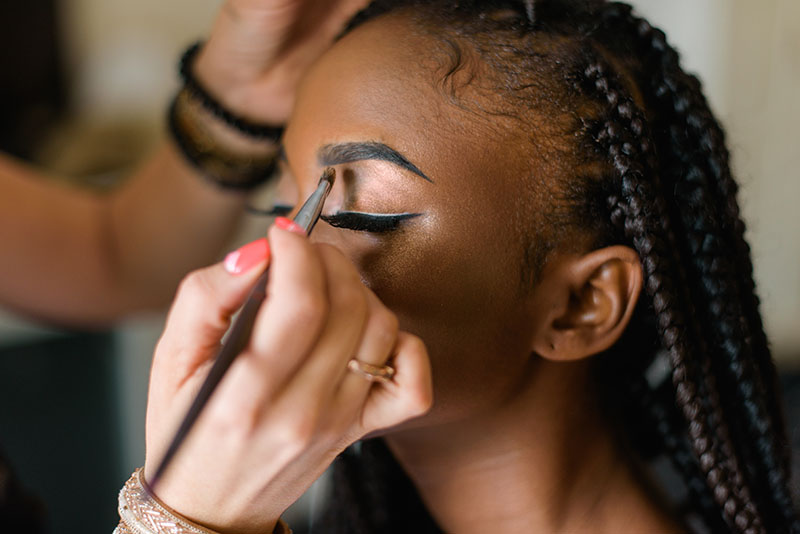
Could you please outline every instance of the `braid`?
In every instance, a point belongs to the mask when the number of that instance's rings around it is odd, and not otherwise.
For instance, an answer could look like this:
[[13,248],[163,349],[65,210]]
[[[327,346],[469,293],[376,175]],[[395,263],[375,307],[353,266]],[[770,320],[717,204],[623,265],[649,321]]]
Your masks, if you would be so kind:
[[[746,297],[744,302],[747,324],[753,325],[754,337],[747,340],[754,346],[753,351],[761,372],[771,386],[778,380],[759,312],[759,301],[756,293],[749,245],[744,238],[745,226],[741,218],[736,198],[738,187],[731,174],[724,132],[715,119],[702,92],[700,82],[694,77],[681,72],[678,53],[668,45],[664,33],[652,27],[646,20],[634,17],[628,6],[616,5],[624,12],[626,7],[630,24],[635,24],[638,29],[638,37],[656,54],[661,53],[662,72],[680,74],[676,76],[663,75],[663,80],[654,93],[666,99],[668,106],[671,94],[680,95],[673,98],[674,113],[683,119],[686,133],[692,136],[692,142],[702,150],[701,157],[707,158],[706,167],[708,174],[715,179],[711,184],[714,192],[709,200],[718,199],[717,204],[721,205],[725,218],[723,223],[728,230],[725,236],[726,242],[736,253],[732,256],[736,263],[741,295]],[[771,403],[770,412],[780,417],[782,410],[775,394],[767,397]],[[783,424],[773,430],[786,442]]]
[[[697,355],[692,353],[689,341],[690,331],[685,318],[688,306],[673,281],[683,279],[676,261],[671,261],[674,239],[667,225],[668,217],[651,168],[647,168],[645,162],[652,159],[648,153],[639,153],[650,149],[649,144],[640,140],[647,137],[644,118],[630,97],[624,94],[620,83],[606,72],[610,70],[600,59],[585,69],[585,77],[598,96],[607,102],[607,116],[595,142],[606,148],[620,184],[622,199],[619,208],[625,215],[623,223],[625,235],[639,253],[643,263],[646,291],[652,300],[660,338],[673,366],[673,379],[677,394],[677,401],[689,425],[690,442],[709,486],[724,489],[715,493],[727,522],[741,531],[761,531],[761,524],[751,505],[749,493],[736,475],[735,460],[730,453],[730,448],[720,445],[730,438],[718,428],[723,425],[714,409],[710,414],[705,402],[709,397],[696,365]],[[717,426],[716,433],[711,424],[712,419]]]
[[668,380],[658,390],[652,390],[641,376],[631,382],[631,391],[635,398],[641,399],[641,408],[647,421],[653,426],[662,446],[682,477],[688,491],[687,508],[684,512],[685,517],[696,509],[703,518],[711,532],[721,532],[728,529],[721,515],[714,495],[706,483],[705,477],[686,438],[685,423],[682,418],[682,414],[677,411],[674,401],[674,393]]
[[[698,80],[693,76],[683,73],[680,67],[678,53],[667,44],[664,32],[652,27],[646,20],[634,16],[629,5],[615,3],[608,6],[607,15],[610,20],[618,20],[629,33],[634,33],[650,60],[658,65],[659,72],[651,78],[652,94],[656,95],[658,104],[665,107],[670,114],[681,119],[681,129],[675,131],[685,138],[684,148],[692,146],[706,173],[715,179],[709,185],[712,192],[707,199],[710,204],[720,207],[721,223],[727,230],[723,236],[725,246],[731,247],[737,254],[730,255],[736,263],[737,273],[736,281],[740,282],[747,322],[752,328],[754,337],[748,338],[761,371],[770,387],[774,386],[777,378],[758,308],[759,304],[752,275],[753,267],[750,258],[750,248],[744,238],[745,225],[741,218],[736,198],[738,187],[731,174],[724,133],[710,110]],[[782,411],[777,395],[769,395],[770,412],[779,416]],[[784,425],[776,425],[775,429],[782,441],[786,442]]]
[[[633,34],[644,54],[643,63],[657,66],[648,76],[657,117],[669,117],[671,122],[657,129],[663,133],[659,147],[664,146],[665,176],[674,181],[664,185],[682,200],[675,203],[679,220],[687,237],[687,251],[696,272],[694,290],[699,292],[707,304],[702,324],[714,337],[714,374],[722,378],[724,391],[738,400],[727,419],[732,423],[744,423],[746,435],[736,440],[745,465],[752,466],[753,492],[762,502],[762,516],[776,522],[771,530],[781,525],[797,525],[788,486],[788,461],[785,432],[775,385],[777,378],[758,311],[748,247],[743,237],[744,228],[735,198],[736,185],[731,175],[722,131],[709,109],[696,78],[687,75],[680,69],[678,55],[666,42],[664,34],[642,19],[634,17],[629,6],[611,3],[606,14],[615,34]],[[727,252],[732,249],[737,253],[732,256]]]

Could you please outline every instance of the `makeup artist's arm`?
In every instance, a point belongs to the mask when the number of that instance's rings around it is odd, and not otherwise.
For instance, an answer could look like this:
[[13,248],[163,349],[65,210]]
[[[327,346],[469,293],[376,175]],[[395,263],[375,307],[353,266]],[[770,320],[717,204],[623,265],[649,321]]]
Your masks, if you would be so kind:
[[232,230],[242,206],[243,196],[223,193],[206,183],[191,170],[174,150],[166,146],[160,149],[115,193],[103,196],[44,180],[39,171],[0,154],[0,304],[38,318],[73,325],[99,325],[117,318],[124,312],[167,304],[181,277],[192,268],[214,261]]
[[[118,189],[107,197],[58,186],[40,179],[43,172],[0,154],[0,304],[47,321],[87,326],[107,324],[128,311],[165,305],[172,297],[179,280],[189,270],[216,260],[244,204],[243,195],[222,191],[206,183],[167,142]],[[195,75],[226,108],[259,123],[284,124],[292,108],[295,88],[306,67],[327,48],[349,18],[366,0],[227,0],[218,15],[209,40],[196,61]],[[228,144],[243,142],[235,132],[222,132]],[[223,127],[210,116],[200,118],[218,133]]]

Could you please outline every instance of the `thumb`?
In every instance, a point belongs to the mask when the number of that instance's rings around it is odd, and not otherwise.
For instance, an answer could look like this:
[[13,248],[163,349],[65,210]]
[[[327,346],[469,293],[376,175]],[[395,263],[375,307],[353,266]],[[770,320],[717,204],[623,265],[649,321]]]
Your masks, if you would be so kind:
[[270,248],[267,239],[263,238],[252,242],[229,254],[223,262],[190,273],[182,282],[168,316],[166,326],[157,348],[153,367],[166,363],[176,367],[168,374],[181,382],[195,371],[197,367],[204,363],[218,352],[221,340],[229,326],[232,315],[241,307],[256,280],[266,267],[270,256]]

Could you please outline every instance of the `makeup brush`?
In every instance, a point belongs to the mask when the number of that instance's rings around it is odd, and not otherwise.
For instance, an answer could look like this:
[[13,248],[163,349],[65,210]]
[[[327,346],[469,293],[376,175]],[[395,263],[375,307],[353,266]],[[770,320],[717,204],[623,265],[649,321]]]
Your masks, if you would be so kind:
[[[264,299],[269,272],[269,266],[257,280],[232,326],[207,376],[170,444],[148,485],[151,492],[162,477],[214,391],[234,360],[247,346],[256,316]],[[309,236],[320,216],[324,203],[332,187],[335,177],[335,170],[329,166],[323,172],[316,189],[305,202],[293,219]]]

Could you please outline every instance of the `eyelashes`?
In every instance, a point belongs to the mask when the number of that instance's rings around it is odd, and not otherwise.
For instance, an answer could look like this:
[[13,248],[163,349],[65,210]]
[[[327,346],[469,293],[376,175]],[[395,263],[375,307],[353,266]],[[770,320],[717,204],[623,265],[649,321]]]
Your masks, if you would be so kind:
[[371,214],[359,212],[347,211],[341,211],[331,215],[322,215],[320,218],[332,226],[357,231],[376,233],[382,233],[395,230],[405,221],[420,216],[420,213],[380,214]]
[[[330,225],[338,228],[371,233],[384,233],[398,229],[404,221],[420,216],[421,213],[375,214],[351,211],[341,211],[330,215],[322,215],[320,218]],[[247,211],[253,215],[268,216],[272,217],[289,215],[294,208],[290,205],[276,204],[267,210],[248,206]]]

